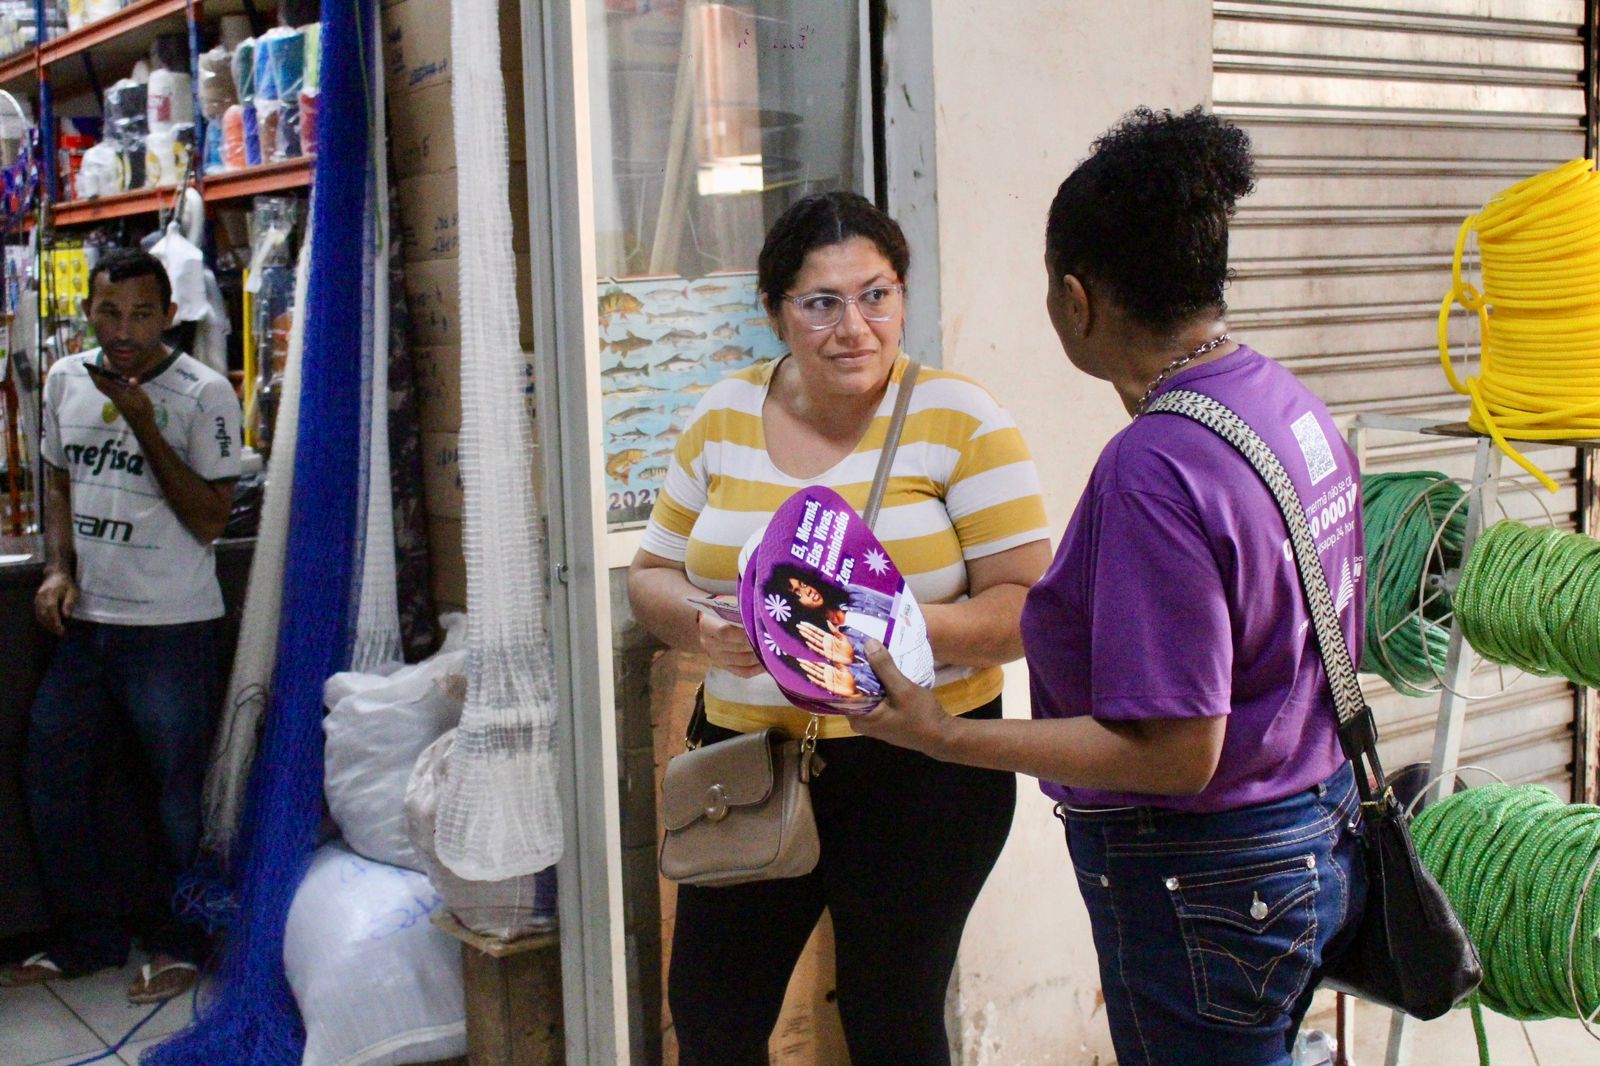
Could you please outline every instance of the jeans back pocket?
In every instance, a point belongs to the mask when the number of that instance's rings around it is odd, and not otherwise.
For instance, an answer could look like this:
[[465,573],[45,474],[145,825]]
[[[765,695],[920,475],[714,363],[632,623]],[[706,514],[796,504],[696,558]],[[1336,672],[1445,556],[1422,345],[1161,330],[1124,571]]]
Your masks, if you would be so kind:
[[1318,926],[1316,899],[1319,887],[1315,855],[1307,854],[1273,861],[1166,877],[1165,883],[1178,918],[1190,964],[1198,1013],[1209,1019],[1239,1025],[1254,1025],[1287,1008],[1304,990],[1316,958]]

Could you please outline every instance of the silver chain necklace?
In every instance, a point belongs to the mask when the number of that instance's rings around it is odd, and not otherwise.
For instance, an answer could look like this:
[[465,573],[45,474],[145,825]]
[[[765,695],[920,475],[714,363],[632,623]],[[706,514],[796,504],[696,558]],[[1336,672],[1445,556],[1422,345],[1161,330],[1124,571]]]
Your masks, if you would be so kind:
[[1229,340],[1231,336],[1225,332],[1193,350],[1169,362],[1150,384],[1138,404],[1134,412],[1135,417],[1143,414],[1158,387],[1173,374],[1194,360],[1212,351]]

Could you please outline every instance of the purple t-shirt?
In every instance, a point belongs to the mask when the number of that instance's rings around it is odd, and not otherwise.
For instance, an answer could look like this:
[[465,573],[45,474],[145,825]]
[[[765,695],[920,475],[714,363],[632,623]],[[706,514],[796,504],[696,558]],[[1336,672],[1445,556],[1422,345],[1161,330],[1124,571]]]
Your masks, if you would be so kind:
[[[1157,414],[1140,417],[1107,443],[1049,570],[1029,595],[1021,621],[1036,718],[1092,715],[1105,721],[1229,715],[1219,766],[1209,786],[1197,796],[1157,796],[1079,789],[1045,781],[1044,793],[1074,806],[1149,805],[1196,812],[1228,810],[1283,798],[1326,779],[1342,762],[1333,704],[1282,514],[1263,480],[1233,446],[1204,426],[1180,415]],[[1204,393],[1231,407],[1267,441],[1291,475],[1307,513],[1354,661],[1360,663],[1365,589],[1358,467],[1325,406],[1288,371],[1250,348],[1243,347],[1214,362],[1178,373],[1160,392],[1177,387]]]

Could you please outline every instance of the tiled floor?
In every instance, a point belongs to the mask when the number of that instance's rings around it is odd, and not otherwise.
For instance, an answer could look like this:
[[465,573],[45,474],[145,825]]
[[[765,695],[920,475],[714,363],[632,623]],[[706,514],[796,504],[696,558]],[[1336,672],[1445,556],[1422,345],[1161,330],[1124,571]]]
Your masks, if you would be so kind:
[[140,955],[119,971],[109,970],[72,981],[59,981],[18,989],[0,988],[0,1064],[7,1066],[69,1066],[102,1055],[95,1065],[137,1064],[139,1053],[186,1025],[192,1017],[192,997],[187,994],[165,1003],[114,1056],[105,1054],[153,1011],[153,1007],[128,1004],[125,994],[144,960]]

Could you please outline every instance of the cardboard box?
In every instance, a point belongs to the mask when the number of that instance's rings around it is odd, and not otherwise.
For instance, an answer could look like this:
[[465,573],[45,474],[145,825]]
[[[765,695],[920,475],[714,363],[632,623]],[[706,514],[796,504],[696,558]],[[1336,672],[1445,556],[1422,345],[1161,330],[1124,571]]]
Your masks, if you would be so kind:
[[463,547],[462,521],[458,518],[432,517],[427,520],[432,590],[440,610],[465,610],[467,603],[467,583]]
[[455,432],[424,432],[422,436],[424,475],[424,495],[429,518],[440,517],[459,519],[464,518],[464,493],[460,467],[460,445],[459,434]]
[[[391,159],[400,178],[455,169],[457,160],[450,78],[436,81],[414,92],[393,97],[389,104],[389,127]],[[521,163],[527,160],[526,128],[520,75],[514,79],[507,71],[506,96],[508,155],[511,162]]]
[[419,400],[421,429],[425,432],[458,431],[461,426],[460,364],[460,348],[453,346],[416,347],[413,351],[416,386]]
[[[405,287],[412,324],[411,342],[418,346],[460,346],[459,260],[443,259],[406,264]],[[526,255],[517,255],[514,263],[520,347],[526,351],[533,350],[531,258]]]
[[[383,57],[387,91],[391,100],[449,80],[453,67],[451,32],[451,0],[402,0],[382,11]],[[506,94],[520,100],[522,91],[522,60],[520,0],[499,0],[500,64],[506,83]]]
[[[398,186],[400,213],[400,237],[407,263],[458,257],[460,245],[457,171],[450,170],[419,175],[401,180]],[[530,245],[527,174],[525,165],[513,164],[508,173],[508,195],[510,203],[512,248],[519,255],[528,253]]]

